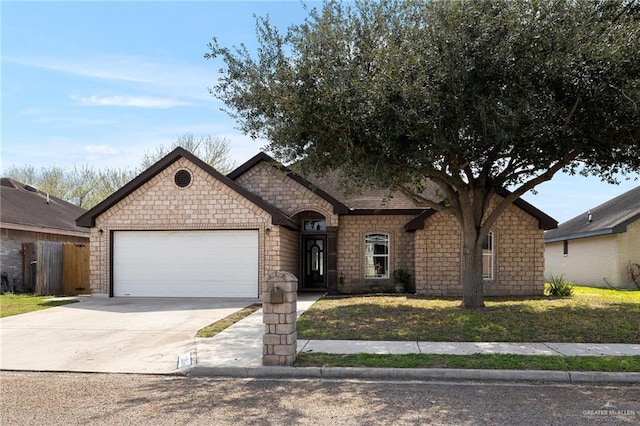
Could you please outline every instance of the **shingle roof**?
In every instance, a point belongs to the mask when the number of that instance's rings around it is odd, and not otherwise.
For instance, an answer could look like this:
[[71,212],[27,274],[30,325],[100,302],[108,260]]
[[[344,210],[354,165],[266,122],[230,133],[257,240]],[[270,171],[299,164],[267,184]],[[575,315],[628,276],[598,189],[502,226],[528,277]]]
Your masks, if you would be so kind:
[[[261,152],[227,175],[233,181],[260,162],[264,161],[283,171],[290,177],[302,185],[308,188],[329,202],[334,206],[334,213],[341,214],[395,214],[418,215],[415,219],[407,224],[406,228],[409,232],[421,228],[426,218],[436,211],[420,206],[408,197],[398,192],[394,193],[384,190],[355,187],[349,190],[340,185],[339,173],[335,171],[327,173],[321,176],[303,176],[284,166],[265,153]],[[513,204],[539,220],[540,229],[551,229],[557,227],[557,221],[519,197]],[[435,183],[427,186],[421,195],[426,198],[439,202],[443,199],[438,193]],[[507,190],[498,191],[498,195],[505,197],[509,192]]]
[[[544,237],[546,242],[552,242],[610,234],[625,232],[628,225],[633,222],[640,219],[640,186],[637,187],[569,220],[559,225],[557,229],[546,231]],[[589,211],[591,214],[591,221],[589,221]]]
[[75,205],[50,195],[47,204],[47,194],[32,187],[19,182],[11,178],[2,178],[0,182],[0,222],[7,225],[18,225],[43,228],[49,228],[54,234],[56,230],[63,234],[67,231],[79,232],[88,235],[87,229],[76,226],[75,220],[87,211]]
[[358,211],[381,212],[392,210],[418,210],[417,214],[424,210],[424,207],[420,207],[407,197],[401,194],[391,194],[384,190],[353,188],[343,188],[340,184],[338,172],[330,172],[321,176],[304,176],[281,164],[265,153],[261,152],[227,175],[233,181],[262,161],[267,162],[285,173],[291,178],[303,186],[309,189],[333,205],[335,214],[346,214]]
[[[415,201],[403,194],[398,192],[392,192],[383,189],[367,188],[362,188],[356,185],[345,187],[341,182],[338,171],[332,171],[320,176],[311,175],[307,177],[310,182],[330,194],[339,199],[352,210],[382,210],[405,209],[417,209],[424,210],[426,207],[417,205]],[[438,196],[435,185],[429,185],[421,195],[428,199],[440,201],[442,197]]]

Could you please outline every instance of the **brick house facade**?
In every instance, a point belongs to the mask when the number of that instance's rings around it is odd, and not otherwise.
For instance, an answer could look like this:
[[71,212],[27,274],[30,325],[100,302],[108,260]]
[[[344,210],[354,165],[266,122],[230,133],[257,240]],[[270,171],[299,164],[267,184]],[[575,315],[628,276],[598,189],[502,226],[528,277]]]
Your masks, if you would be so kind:
[[[315,290],[339,293],[362,293],[393,290],[392,271],[402,268],[412,276],[409,291],[421,295],[452,296],[461,294],[462,248],[460,227],[452,216],[417,207],[402,196],[387,197],[383,191],[343,195],[332,182],[305,179],[261,152],[225,177],[185,150],[178,148],[107,199],[78,219],[79,225],[91,228],[91,286],[93,295],[123,295],[118,292],[136,277],[136,260],[118,260],[118,246],[111,239],[128,231],[209,233],[211,244],[215,244],[217,232],[226,231],[242,237],[242,231],[254,233],[256,244],[246,249],[229,248],[213,255],[220,265],[211,268],[213,275],[256,268],[254,298],[261,294],[264,277],[273,271],[287,271],[298,277],[300,290]],[[484,289],[487,295],[523,295],[542,294],[544,286],[544,258],[543,229],[555,226],[556,221],[519,199],[501,217],[493,230],[491,248],[487,262],[492,267]],[[183,296],[180,284],[176,285],[172,294],[154,294],[153,285],[160,287],[163,276],[159,273],[147,286],[144,295],[160,295]],[[158,261],[157,269],[174,262],[170,247],[157,249],[162,261]],[[185,276],[198,281],[197,265],[183,268]],[[189,175],[188,184],[180,186],[178,176],[186,171]],[[216,295],[214,277],[208,287],[204,295]],[[250,258],[257,252],[257,264],[243,263],[245,257]],[[155,258],[140,253],[140,259],[153,263]],[[174,269],[184,265],[176,260]],[[195,250],[209,250],[204,246]]]

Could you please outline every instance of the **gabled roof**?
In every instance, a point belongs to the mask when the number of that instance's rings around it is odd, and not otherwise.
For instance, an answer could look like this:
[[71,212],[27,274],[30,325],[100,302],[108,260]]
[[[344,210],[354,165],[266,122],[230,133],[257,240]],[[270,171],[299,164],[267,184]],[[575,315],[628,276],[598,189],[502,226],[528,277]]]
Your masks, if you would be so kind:
[[[626,232],[627,226],[635,221],[640,219],[640,186],[637,187],[567,221],[563,223],[556,229],[545,232],[544,238],[547,243],[573,239]],[[589,220],[589,211],[591,215],[591,220]]]
[[57,234],[84,236],[88,236],[88,230],[75,225],[75,219],[87,210],[53,196],[49,196],[47,201],[47,194],[33,187],[19,182],[11,178],[2,178],[0,184],[0,220],[2,227]]
[[[357,184],[345,189],[345,184],[341,179],[339,172],[334,170],[321,175],[313,175],[306,177],[310,182],[340,200],[350,208],[352,214],[367,214],[367,212],[375,212],[372,214],[393,214],[394,210],[399,214],[412,214],[414,211],[416,215],[421,213],[426,208],[415,203],[416,202],[400,192],[391,192],[387,189],[383,189],[368,187],[362,187]],[[420,194],[426,198],[433,200],[442,199],[438,195],[435,185],[426,185],[425,190]]]
[[289,218],[282,212],[220,173],[208,164],[201,160],[185,149],[178,147],[100,203],[80,217],[76,220],[77,226],[88,227],[94,227],[96,218],[102,214],[157,175],[172,164],[181,158],[185,158],[209,174],[209,175],[218,180],[259,207],[272,215],[272,223],[275,225],[282,225],[295,230],[299,226]]
[[325,191],[277,161],[264,152],[261,152],[256,155],[227,175],[228,178],[235,181],[239,177],[251,169],[259,163],[263,161],[271,165],[284,173],[289,177],[328,202],[332,205],[336,214],[345,214],[349,213],[349,207]]
[[304,177],[291,169],[283,165],[264,152],[260,152],[227,175],[231,179],[235,180],[263,161],[280,171],[331,204],[336,214],[356,214],[360,215],[393,214],[419,215],[425,208],[417,206],[404,195],[396,194],[390,197],[389,191],[372,189],[345,191],[340,186],[338,173],[334,171],[321,176],[308,176]]
[[[417,205],[405,195],[398,193],[391,194],[385,190],[367,188],[346,193],[340,185],[338,172],[333,171],[320,176],[313,176],[303,177],[277,161],[265,153],[261,152],[227,175],[230,179],[235,180],[262,161],[266,162],[284,173],[305,187],[311,190],[334,206],[334,213],[339,214],[374,215],[395,214],[418,215],[404,227],[408,231],[413,231],[424,228],[424,220],[437,211]],[[551,229],[559,225],[557,221],[519,197],[513,204],[539,220],[539,229]],[[435,185],[427,185],[424,191],[421,195],[433,200],[441,200]],[[505,197],[510,193],[506,190],[496,191],[498,195]]]
[[[539,220],[538,221],[539,229],[552,229],[558,226],[558,222],[554,219],[538,209],[534,206],[520,198],[518,198],[512,203],[517,207]],[[436,213],[436,210],[428,209],[404,226],[407,231],[415,231],[420,229],[424,229],[424,223],[426,219]],[[498,196],[505,197],[511,193],[506,190],[497,190],[496,192]]]
[[[519,198],[512,203],[517,207],[526,212],[532,216],[538,219],[539,223],[539,228],[544,230],[555,229],[558,225],[558,221],[551,217],[523,199]],[[504,197],[508,196],[511,192],[505,189],[495,191],[499,196]]]

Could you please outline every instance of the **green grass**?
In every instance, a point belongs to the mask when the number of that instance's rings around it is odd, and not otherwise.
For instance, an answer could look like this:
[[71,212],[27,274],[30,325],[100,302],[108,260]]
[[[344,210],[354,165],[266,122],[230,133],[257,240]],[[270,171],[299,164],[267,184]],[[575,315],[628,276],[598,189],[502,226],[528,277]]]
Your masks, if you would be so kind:
[[539,370],[584,371],[629,372],[640,372],[640,356],[617,357],[613,356],[549,356],[539,355],[533,356],[502,354],[449,355],[435,354],[403,354],[393,355],[371,354],[353,354],[345,355],[318,353],[300,353],[293,366],[300,367],[357,367],[380,368],[438,368]]
[[478,342],[483,341],[520,342],[537,342],[640,343],[640,328],[637,323],[640,316],[640,291],[601,289],[576,286],[574,296],[570,298],[537,297],[529,298],[486,298],[486,308],[475,310],[460,309],[460,299],[431,299],[407,296],[372,296],[323,298],[316,303],[299,318],[297,326],[298,337],[302,339],[361,340]]
[[207,338],[214,336],[235,323],[243,319],[262,308],[262,304],[257,303],[244,308],[224,318],[201,329],[197,332],[196,337]]
[[51,296],[36,296],[29,294],[13,294],[9,293],[0,295],[0,317],[6,317],[45,309],[68,304],[76,302],[76,300],[51,300]]

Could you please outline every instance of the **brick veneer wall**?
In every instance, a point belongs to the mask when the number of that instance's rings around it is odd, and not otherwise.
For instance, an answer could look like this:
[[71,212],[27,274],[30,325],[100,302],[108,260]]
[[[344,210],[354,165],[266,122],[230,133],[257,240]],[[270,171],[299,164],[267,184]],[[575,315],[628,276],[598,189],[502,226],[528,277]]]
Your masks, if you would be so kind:
[[[538,226],[538,220],[515,206],[510,206],[502,215],[492,229],[494,240],[494,279],[485,281],[484,290],[486,295],[502,296],[511,295],[542,295],[544,290],[544,252],[543,231]],[[434,296],[458,296],[462,294],[461,280],[463,264],[462,249],[462,233],[457,221],[451,214],[436,213],[425,221],[425,229],[416,231],[415,243],[416,289],[418,294]]]
[[324,216],[327,226],[338,226],[338,215],[333,213],[333,206],[327,201],[265,162],[261,162],[236,179],[237,183],[252,192],[291,217],[298,213],[309,210],[318,212]]
[[[265,271],[277,270],[275,263],[280,249],[280,227],[271,224],[271,216],[251,202],[186,159],[181,158],[97,218],[95,227],[91,229],[91,287],[93,295],[108,295],[110,278],[110,231],[119,230],[180,230],[257,229],[259,233],[259,295]],[[177,187],[174,182],[174,174],[181,169],[188,169],[192,174],[192,182],[185,188]],[[265,238],[265,230],[268,226],[273,237]]]
[[264,271],[268,274],[273,271],[283,271],[291,273],[297,278],[299,274],[299,251],[298,253],[299,239],[298,232],[290,230],[286,228],[278,226],[271,226],[265,234],[265,238],[268,242],[268,248],[265,252],[265,263],[271,265],[271,269]]
[[415,231],[415,277],[416,293],[422,295],[444,296],[449,295],[458,295],[461,291],[460,282],[462,269],[461,264],[461,257],[462,241],[461,230],[455,218],[451,215],[437,213],[425,220],[424,229]]
[[[393,282],[391,278],[391,272],[396,269],[405,269],[414,277],[414,259],[413,234],[405,231],[404,226],[415,216],[405,215],[351,215],[340,217],[340,225],[338,229],[338,263],[337,267],[338,283],[338,291],[344,293],[361,293],[375,291],[393,291]],[[365,235],[373,233],[388,234],[390,239],[389,279],[364,279],[365,259]]]

